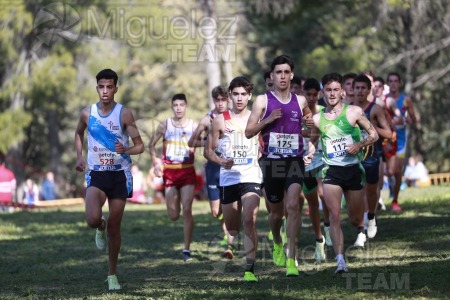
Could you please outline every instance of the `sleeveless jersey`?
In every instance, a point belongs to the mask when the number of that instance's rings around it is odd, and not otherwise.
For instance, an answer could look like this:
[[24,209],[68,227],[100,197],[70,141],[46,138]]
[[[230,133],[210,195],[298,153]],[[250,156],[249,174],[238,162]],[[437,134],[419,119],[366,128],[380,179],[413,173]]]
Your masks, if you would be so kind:
[[188,141],[193,133],[193,127],[194,123],[193,120],[189,119],[186,126],[182,127],[178,127],[174,126],[172,118],[166,119],[166,130],[163,141],[163,151],[162,160],[166,167],[175,166],[176,164],[178,168],[189,167],[194,163],[194,152],[190,149],[188,145]]
[[[397,141],[398,145],[406,145],[407,138],[406,127],[406,122],[402,122],[404,123],[401,125],[396,125],[396,127]],[[398,107],[400,111],[403,118],[405,119],[407,108],[406,102],[404,101],[405,97],[405,95],[401,93],[399,97],[396,101]]]
[[231,116],[230,111],[223,112],[225,123],[224,137],[220,139],[218,149],[224,158],[233,158],[234,164],[231,169],[220,168],[220,186],[228,186],[243,183],[262,183],[262,173],[258,163],[258,157],[259,147],[258,136],[255,136],[250,139],[245,138],[245,127],[237,123]]
[[260,121],[268,118],[273,110],[281,108],[283,116],[264,127],[261,132],[263,144],[262,151],[263,154],[270,158],[295,157],[302,157],[304,152],[303,138],[301,134],[303,114],[298,102],[297,95],[291,92],[291,97],[289,103],[283,103],[277,99],[273,92],[270,91],[266,93],[267,103],[266,110]]
[[[374,143],[363,148],[363,161],[368,161],[376,159],[378,159],[379,155],[381,149],[378,148],[382,145],[379,143]],[[375,104],[375,102],[370,102],[370,103],[364,110],[365,115],[368,120],[370,121],[370,117],[371,111]],[[360,128],[361,132],[361,138],[362,140],[368,136],[368,135],[367,131],[362,128]]]
[[[322,153],[322,148],[321,143],[317,143],[317,148],[313,156],[311,163],[307,166],[305,167],[305,171],[310,171],[317,168],[321,167],[324,163],[322,159],[323,154]],[[305,156],[309,151],[309,142],[310,138],[303,137],[304,147]],[[321,106],[319,106],[319,112],[326,108],[322,106]],[[308,128],[304,124],[303,129],[304,129]]]
[[348,121],[346,115],[348,104],[345,104],[339,116],[334,120],[326,120],[323,109],[320,113],[319,129],[321,133],[321,141],[323,152],[323,159],[326,164],[337,166],[345,166],[359,164],[362,158],[362,153],[361,149],[357,155],[352,155],[347,152],[346,145],[357,143],[361,141],[361,134],[358,126],[352,126]]
[[121,123],[121,114],[123,106],[117,102],[110,113],[105,116],[100,116],[98,109],[98,104],[91,104],[90,113],[88,124],[88,131],[87,135],[88,149],[87,161],[89,170],[100,171],[111,171],[128,170],[132,163],[130,155],[126,154],[117,154],[115,151],[115,141],[119,141],[125,147],[129,147],[129,137],[127,133],[123,131]]

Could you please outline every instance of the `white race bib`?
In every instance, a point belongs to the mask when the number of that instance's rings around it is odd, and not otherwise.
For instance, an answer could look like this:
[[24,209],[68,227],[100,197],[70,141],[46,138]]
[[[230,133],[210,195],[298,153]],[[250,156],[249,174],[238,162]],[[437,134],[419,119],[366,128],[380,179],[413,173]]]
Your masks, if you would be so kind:
[[326,144],[327,156],[329,158],[334,158],[338,157],[345,156],[347,155],[347,151],[346,146],[349,145],[353,144],[353,140],[350,134],[342,137],[334,139],[330,139],[326,140]]
[[182,162],[188,159],[189,157],[189,147],[183,146],[183,145],[168,143],[167,146],[166,152],[166,156],[170,161],[175,162]]
[[299,144],[299,134],[290,134],[270,132],[270,136],[269,141],[268,151],[275,154],[296,155],[298,154]]

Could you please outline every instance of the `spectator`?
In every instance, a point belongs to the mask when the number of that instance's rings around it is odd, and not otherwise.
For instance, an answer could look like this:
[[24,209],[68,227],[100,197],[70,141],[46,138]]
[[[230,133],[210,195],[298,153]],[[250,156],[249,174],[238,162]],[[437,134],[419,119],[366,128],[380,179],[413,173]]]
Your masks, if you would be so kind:
[[23,192],[22,203],[28,205],[35,205],[38,201],[39,203],[39,189],[35,182],[32,179],[28,178],[23,186]]
[[154,167],[151,167],[149,171],[147,177],[147,182],[150,186],[153,191],[153,194],[150,201],[147,202],[156,203],[165,203],[165,191],[163,179],[162,177],[157,177],[154,173]]
[[408,187],[412,187],[429,185],[428,170],[422,161],[422,155],[416,155],[415,157],[411,156],[408,161],[408,164],[405,169],[404,176],[405,181]]
[[57,198],[56,195],[55,188],[54,173],[50,171],[46,172],[46,177],[43,181],[41,187],[41,199],[44,200],[54,200]]
[[16,189],[16,179],[14,173],[9,169],[5,165],[5,157],[3,153],[0,153],[0,210],[3,210],[3,207],[13,202],[15,187]]
[[145,193],[147,190],[147,185],[142,171],[140,170],[138,165],[133,165],[131,168],[131,172],[133,176],[133,194],[131,198],[128,198],[128,202],[129,201],[133,203],[143,204],[147,202],[146,199]]

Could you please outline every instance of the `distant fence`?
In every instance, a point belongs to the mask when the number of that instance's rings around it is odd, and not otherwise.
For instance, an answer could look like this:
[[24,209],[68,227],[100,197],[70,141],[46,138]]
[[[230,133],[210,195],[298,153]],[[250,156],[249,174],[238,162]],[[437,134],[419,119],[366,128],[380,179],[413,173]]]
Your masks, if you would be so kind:
[[450,183],[450,173],[437,173],[433,174],[430,174],[428,175],[431,185],[437,185],[446,184]]
[[54,208],[71,206],[75,206],[84,205],[84,199],[82,198],[68,198],[64,199],[51,200],[43,201],[39,201],[33,204],[28,204],[16,202],[12,202],[4,203],[5,206],[16,207],[14,208],[30,209],[39,208],[37,209],[44,208]]

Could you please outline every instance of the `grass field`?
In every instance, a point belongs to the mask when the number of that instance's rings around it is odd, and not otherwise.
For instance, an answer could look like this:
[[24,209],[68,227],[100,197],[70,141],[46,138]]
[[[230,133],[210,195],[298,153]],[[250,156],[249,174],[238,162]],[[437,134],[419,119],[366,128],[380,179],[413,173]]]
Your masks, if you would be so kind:
[[[118,276],[124,288],[119,294],[106,292],[107,255],[96,249],[94,242],[94,231],[85,224],[83,207],[0,214],[0,299],[313,299],[448,298],[450,294],[450,186],[442,187],[414,188],[403,191],[400,199],[404,213],[396,215],[389,211],[379,212],[378,236],[368,242],[364,250],[351,249],[356,236],[356,230],[349,225],[348,219],[344,217],[344,232],[349,273],[338,275],[333,274],[336,266],[331,247],[327,249],[328,263],[314,264],[313,255],[315,242],[311,226],[304,227],[298,244],[300,257],[300,276],[296,278],[285,278],[285,269],[274,267],[271,258],[271,245],[266,238],[268,231],[267,214],[262,200],[258,221],[259,242],[255,272],[261,280],[255,285],[242,282],[244,259],[240,254],[231,262],[220,258],[221,249],[218,243],[222,238],[217,221],[210,216],[208,203],[204,201],[193,203],[196,225],[192,247],[194,259],[192,263],[186,264],[181,260],[182,238],[182,222],[169,222],[164,205],[127,205],[122,227],[122,246],[119,263]],[[308,225],[311,221],[306,217],[304,222]]]

